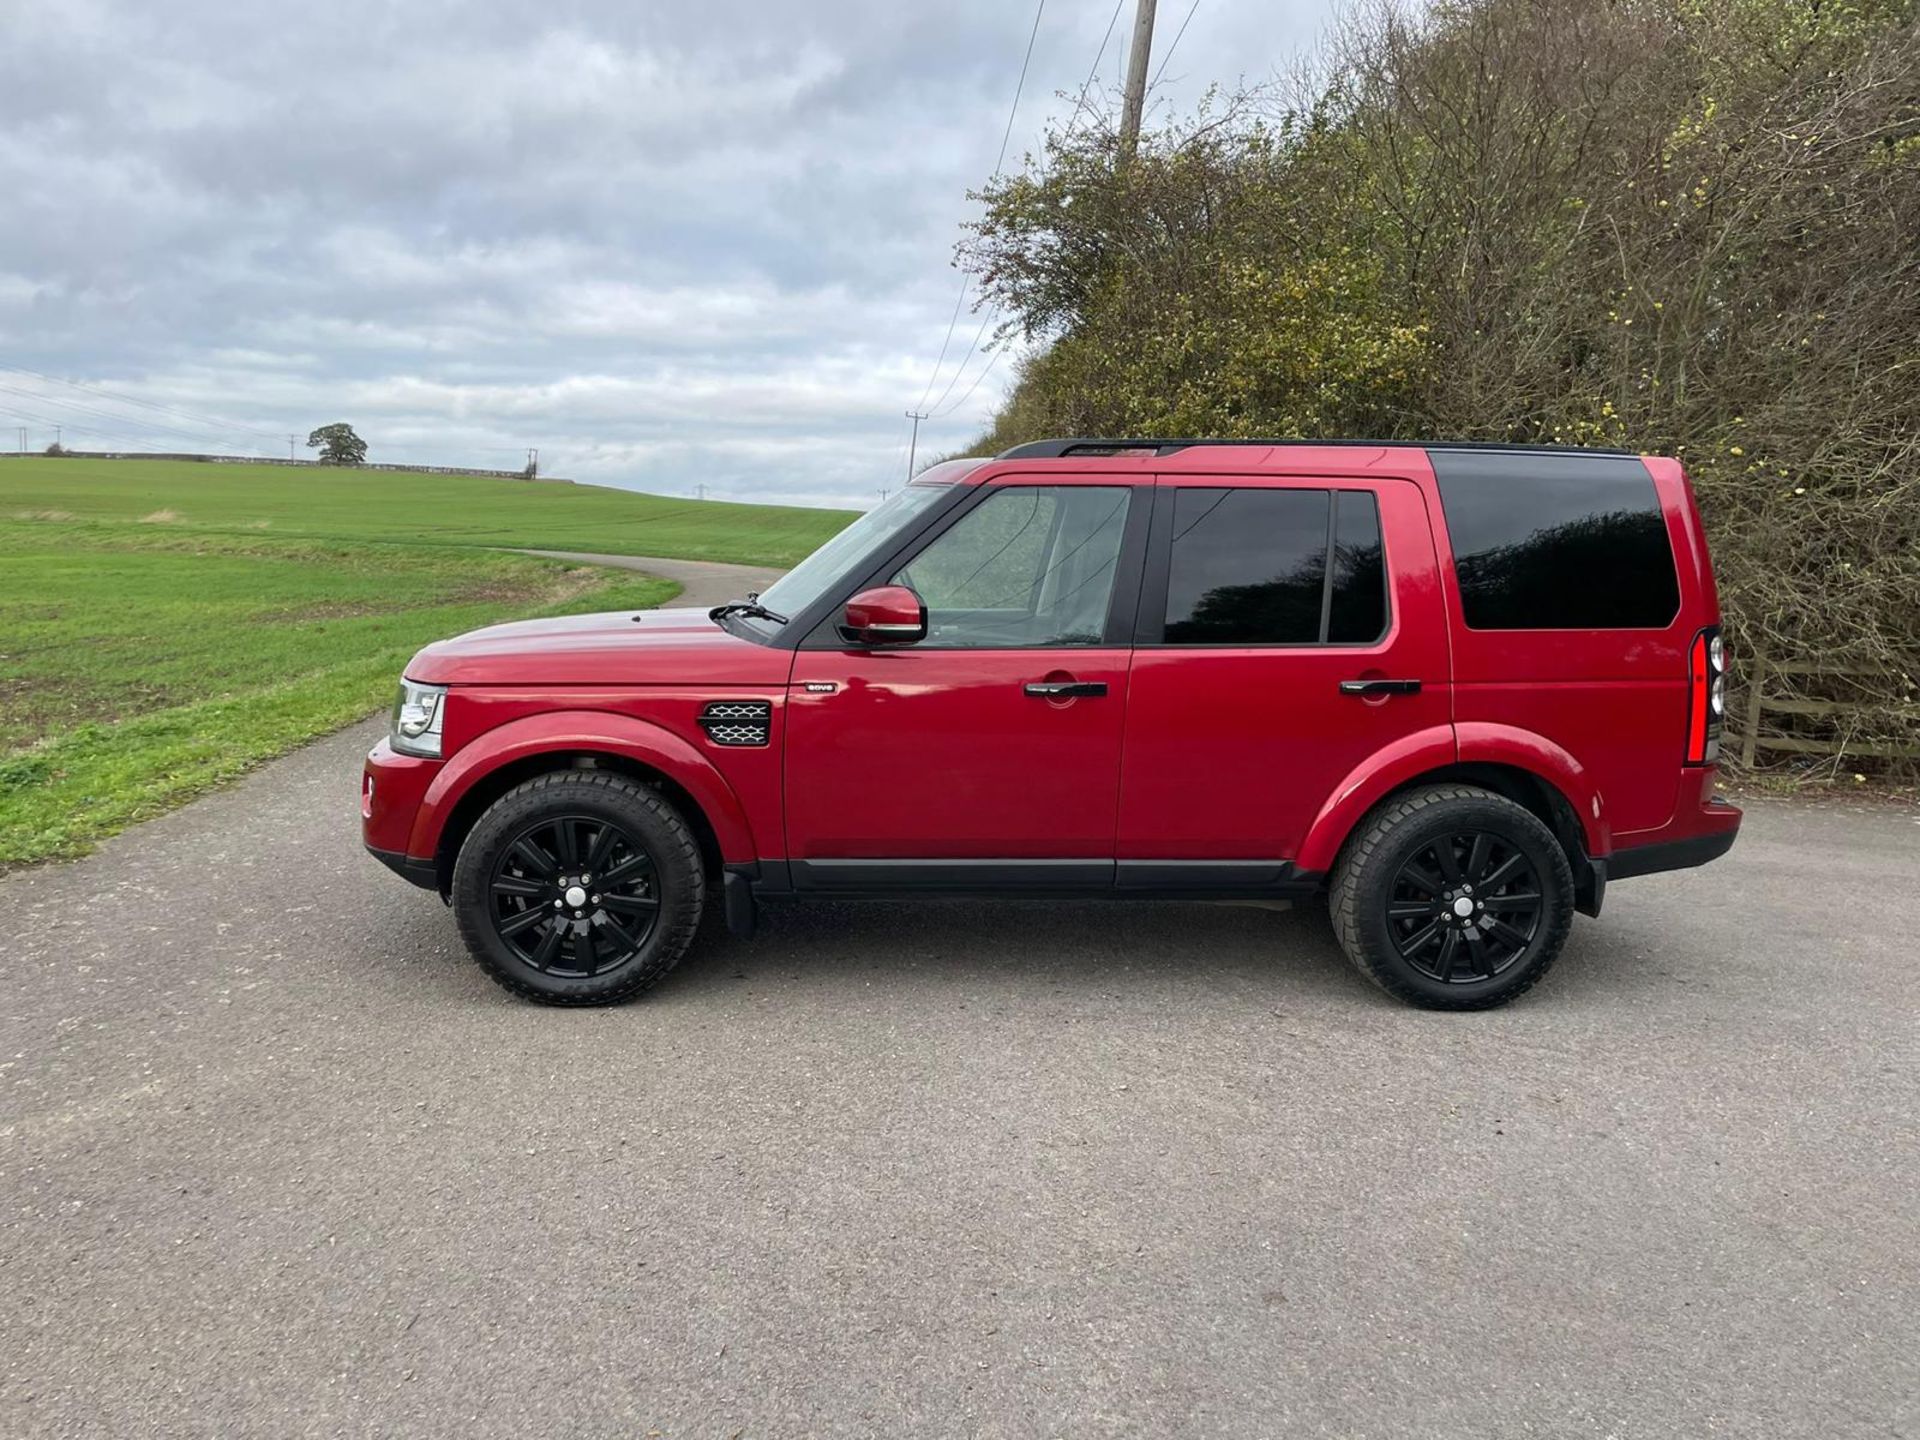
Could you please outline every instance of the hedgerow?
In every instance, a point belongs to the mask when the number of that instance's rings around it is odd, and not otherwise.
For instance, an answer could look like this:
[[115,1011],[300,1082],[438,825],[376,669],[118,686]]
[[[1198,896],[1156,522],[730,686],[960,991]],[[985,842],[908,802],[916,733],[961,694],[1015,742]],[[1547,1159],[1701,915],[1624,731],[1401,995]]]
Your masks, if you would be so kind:
[[[1016,389],[975,452],[1052,434],[1453,438],[1605,445],[1680,456],[1707,518],[1731,638],[1747,672],[1763,658],[1788,709],[1767,725],[1833,748],[1829,766],[1920,761],[1920,77],[1914,0],[1467,0],[1409,13],[1366,0],[1299,79],[1210,101],[1144,137],[1130,157],[1102,114],[1055,135],[1025,172],[992,183],[961,259],[1002,316],[1001,342],[1031,341]],[[1780,672],[1847,668],[1848,676]]]

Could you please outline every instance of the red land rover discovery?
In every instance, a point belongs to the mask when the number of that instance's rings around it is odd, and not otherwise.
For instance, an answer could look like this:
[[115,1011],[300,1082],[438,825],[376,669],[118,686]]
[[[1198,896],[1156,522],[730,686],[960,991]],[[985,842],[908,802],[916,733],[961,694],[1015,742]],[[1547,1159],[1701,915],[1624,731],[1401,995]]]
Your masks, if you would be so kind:
[[1727,664],[1702,523],[1678,462],[1619,453],[1438,444],[1052,441],[935,467],[822,547],[763,594],[711,610],[603,614],[497,626],[427,647],[407,667],[389,736],[367,759],[362,798],[365,843],[387,866],[448,898],[479,965],[516,995],[555,1004],[617,1003],[643,992],[683,956],[716,880],[730,927],[750,935],[759,900],[960,895],[1221,900],[1326,895],[1339,941],[1356,966],[1394,997],[1459,1010],[1507,1002],[1540,979],[1565,943],[1574,910],[1597,916],[1609,881],[1703,863],[1729,850],[1742,817],[1713,794]]

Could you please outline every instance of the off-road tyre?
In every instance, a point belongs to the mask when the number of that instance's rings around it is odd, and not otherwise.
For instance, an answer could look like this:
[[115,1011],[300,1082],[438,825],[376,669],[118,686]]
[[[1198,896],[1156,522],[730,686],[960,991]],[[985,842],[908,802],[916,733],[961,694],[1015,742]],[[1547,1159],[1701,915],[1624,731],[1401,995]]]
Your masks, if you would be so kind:
[[[604,1006],[631,1001],[656,984],[684,956],[697,931],[707,893],[698,839],[672,805],[652,788],[623,775],[601,770],[568,770],[539,775],[506,792],[483,813],[464,839],[455,864],[450,898],[463,940],[481,969],[508,992],[537,1003],[560,1006]],[[532,899],[495,901],[498,881],[545,883],[536,870],[520,861],[524,851],[513,850],[508,861],[519,873],[502,876],[503,855],[535,825],[572,824],[581,849],[596,835],[595,825],[616,827],[623,857],[643,849],[651,865],[651,879],[626,882],[658,900],[651,928],[620,963],[599,973],[589,973],[604,941],[613,907],[583,906],[593,937],[591,955],[574,963],[575,973],[546,973],[499,931],[496,906],[520,904],[533,909]],[[614,921],[634,934],[633,907],[645,894],[625,895],[630,911]],[[578,936],[564,930],[555,947],[564,953],[582,944]],[[557,861],[559,846],[535,845],[540,854]],[[552,924],[534,921],[532,929],[543,937]],[[588,857],[580,854],[574,867],[584,866]],[[541,831],[551,842],[558,830]]]
[[[1414,1006],[1449,1010],[1478,1010],[1504,1005],[1532,988],[1547,972],[1566,944],[1574,911],[1574,881],[1566,853],[1552,831],[1535,815],[1503,796],[1469,785],[1439,784],[1392,796],[1362,820],[1338,856],[1327,897],[1336,937],[1352,963],[1385,992]],[[1498,880],[1495,866],[1517,854],[1538,884],[1538,918],[1522,946],[1507,938],[1524,910],[1526,890],[1510,879],[1465,898],[1437,864],[1444,845],[1463,876],[1477,836],[1493,837],[1485,873]],[[1433,921],[1443,927],[1439,940],[1423,943],[1418,965],[1405,954],[1425,920],[1405,915],[1424,900],[1421,883],[1408,879],[1408,865],[1442,880]],[[1453,973],[1462,951],[1492,952],[1495,942],[1513,957],[1491,974],[1465,976]],[[1481,910],[1471,917],[1454,916],[1453,907],[1459,897],[1501,911]],[[1447,964],[1439,962],[1436,946],[1445,946],[1447,930],[1458,930]],[[1415,857],[1432,857],[1434,865],[1421,864]]]

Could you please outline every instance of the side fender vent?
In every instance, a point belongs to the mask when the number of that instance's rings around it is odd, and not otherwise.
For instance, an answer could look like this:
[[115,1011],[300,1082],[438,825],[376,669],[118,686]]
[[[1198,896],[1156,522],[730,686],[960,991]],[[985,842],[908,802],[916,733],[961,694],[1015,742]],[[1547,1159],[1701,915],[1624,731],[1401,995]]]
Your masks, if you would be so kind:
[[712,701],[701,710],[699,723],[711,742],[718,746],[739,747],[764,747],[769,743],[771,704],[768,700]]

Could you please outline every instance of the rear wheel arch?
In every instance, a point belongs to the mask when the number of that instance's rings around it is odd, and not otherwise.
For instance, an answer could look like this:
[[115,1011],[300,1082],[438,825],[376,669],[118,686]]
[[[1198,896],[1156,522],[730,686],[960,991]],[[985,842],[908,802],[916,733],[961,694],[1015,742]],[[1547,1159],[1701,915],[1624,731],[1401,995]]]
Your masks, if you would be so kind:
[[1457,725],[1459,764],[1484,768],[1487,772],[1513,774],[1532,778],[1566,803],[1586,855],[1604,855],[1612,851],[1611,832],[1602,797],[1588,771],[1565,748],[1537,733],[1516,727],[1484,722],[1463,722]]
[[1463,785],[1482,789],[1515,802],[1544,823],[1559,842],[1575,879],[1576,906],[1583,914],[1598,914],[1600,891],[1590,859],[1586,830],[1573,801],[1553,780],[1523,766],[1492,761],[1463,761],[1434,767],[1406,779],[1384,791],[1339,839],[1340,851],[1371,816],[1408,793],[1438,785]]
[[1437,770],[1395,790],[1394,796],[1425,785],[1450,783],[1479,787],[1514,801],[1548,826],[1561,845],[1576,879],[1576,887],[1584,901],[1586,887],[1580,882],[1590,869],[1584,831],[1571,800],[1551,780],[1519,766],[1487,762],[1464,762]]

